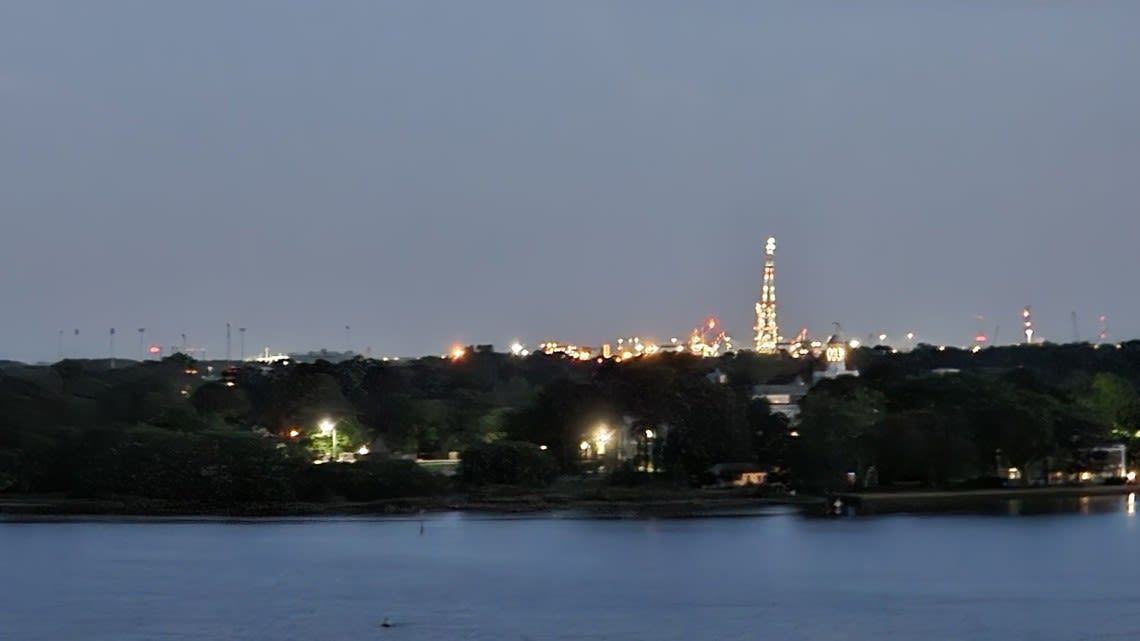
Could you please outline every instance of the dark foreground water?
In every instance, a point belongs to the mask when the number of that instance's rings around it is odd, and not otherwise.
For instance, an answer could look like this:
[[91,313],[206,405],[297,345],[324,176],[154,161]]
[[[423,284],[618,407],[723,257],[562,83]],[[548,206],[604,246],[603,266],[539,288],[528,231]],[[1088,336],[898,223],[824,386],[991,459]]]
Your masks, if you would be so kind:
[[[996,639],[1134,639],[1140,636],[1140,523],[1133,498],[1105,497],[1082,502],[1074,513],[1023,515],[882,516],[832,520],[807,519],[790,512],[755,517],[670,520],[588,520],[562,516],[512,520],[448,514],[417,520],[0,522],[0,638],[22,641],[242,640],[259,641],[482,639],[504,640],[583,639],[804,639]],[[388,616],[395,627],[377,627]]]

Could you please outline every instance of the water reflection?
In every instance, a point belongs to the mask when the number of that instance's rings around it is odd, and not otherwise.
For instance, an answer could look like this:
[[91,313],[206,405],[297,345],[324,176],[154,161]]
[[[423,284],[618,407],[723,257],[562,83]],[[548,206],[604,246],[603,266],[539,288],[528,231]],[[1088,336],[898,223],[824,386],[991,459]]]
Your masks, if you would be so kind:
[[1126,513],[1133,516],[1136,512],[1136,493],[1130,493],[1127,498],[1126,505]]
[[[1132,639],[1140,625],[1140,615],[1125,587],[1133,582],[1140,549],[1136,518],[1124,516],[1136,498],[1122,495],[1044,499],[1029,496],[987,504],[994,516],[963,515],[861,519],[804,519],[792,514],[747,518],[589,520],[580,518],[489,519],[454,514],[424,515],[425,533],[419,534],[419,519],[312,519],[288,521],[67,521],[0,526],[0,601],[0,638],[22,641],[123,641],[197,639],[216,641],[272,641],[342,639],[417,641],[535,639],[653,639],[659,641],[756,638],[759,621],[766,637],[785,641],[915,639]],[[1034,518],[1023,515],[1068,511],[1068,517]]]

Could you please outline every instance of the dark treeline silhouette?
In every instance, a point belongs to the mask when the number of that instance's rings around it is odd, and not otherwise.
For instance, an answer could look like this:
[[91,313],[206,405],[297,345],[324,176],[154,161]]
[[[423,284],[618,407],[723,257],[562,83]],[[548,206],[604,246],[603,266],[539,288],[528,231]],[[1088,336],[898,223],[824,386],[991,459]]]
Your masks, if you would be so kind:
[[[1140,341],[1118,345],[1055,345],[990,348],[977,353],[922,345],[907,354],[866,347],[851,353],[850,364],[863,375],[822,381],[810,388],[793,425],[752,392],[756,385],[809,379],[818,362],[744,353],[706,360],[683,354],[661,354],[625,362],[582,362],[544,353],[521,358],[476,345],[459,359],[424,358],[397,362],[367,360],[227,368],[224,363],[198,363],[183,356],[112,367],[105,361],[63,361],[46,367],[6,363],[0,369],[0,492],[98,497],[135,496],[208,506],[287,501],[370,500],[438,494],[483,484],[539,486],[588,471],[580,446],[600,424],[657,426],[661,442],[652,455],[654,482],[690,484],[715,463],[749,462],[790,472],[792,483],[813,488],[911,483],[934,488],[987,480],[1005,466],[1020,468],[1030,478],[1081,469],[1089,447],[1111,441],[1134,443],[1140,424]],[[464,453],[455,482],[433,474],[409,459],[446,457],[453,452]],[[313,463],[332,454],[331,436],[317,427],[324,418],[336,423],[339,452],[355,452],[356,463]],[[631,482],[647,475],[645,461],[606,466],[612,481]]]

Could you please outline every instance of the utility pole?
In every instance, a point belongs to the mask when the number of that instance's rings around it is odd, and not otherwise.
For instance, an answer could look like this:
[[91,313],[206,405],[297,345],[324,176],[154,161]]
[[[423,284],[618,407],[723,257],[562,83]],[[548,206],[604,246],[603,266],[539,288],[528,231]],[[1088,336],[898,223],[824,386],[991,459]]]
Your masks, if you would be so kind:
[[115,356],[114,343],[115,329],[110,327],[109,334],[109,342],[110,364],[110,369],[115,369]]
[[240,358],[243,363],[245,360],[245,341],[246,327],[240,327],[239,330],[240,357]]
[[139,345],[138,358],[141,363],[145,358],[145,341],[144,336],[145,332],[145,328],[140,327],[137,330],[139,337]]
[[62,361],[64,357],[63,338],[64,334],[64,330],[60,329],[62,330],[58,330],[57,343],[58,360]]
[[227,366],[232,366],[231,351],[231,325],[228,321],[226,324],[226,358]]
[[351,328],[349,325],[345,325],[345,346],[346,354],[351,354]]

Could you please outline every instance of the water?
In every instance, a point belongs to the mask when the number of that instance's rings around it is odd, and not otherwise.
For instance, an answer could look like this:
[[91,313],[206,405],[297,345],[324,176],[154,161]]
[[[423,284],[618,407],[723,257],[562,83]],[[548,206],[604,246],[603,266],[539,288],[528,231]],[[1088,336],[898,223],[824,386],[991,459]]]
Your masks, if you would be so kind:
[[[1123,496],[1086,501],[1084,513],[1037,515],[878,516],[831,520],[804,518],[786,511],[758,517],[663,520],[594,520],[555,516],[508,520],[447,513],[420,520],[367,519],[272,521],[124,521],[0,522],[0,638],[22,641],[248,640],[259,641],[482,639],[506,640],[585,639],[659,640],[726,639],[954,639],[1134,639],[1140,632],[1140,610],[1133,595],[1140,575],[1140,523]],[[395,627],[377,626],[387,616]]]

